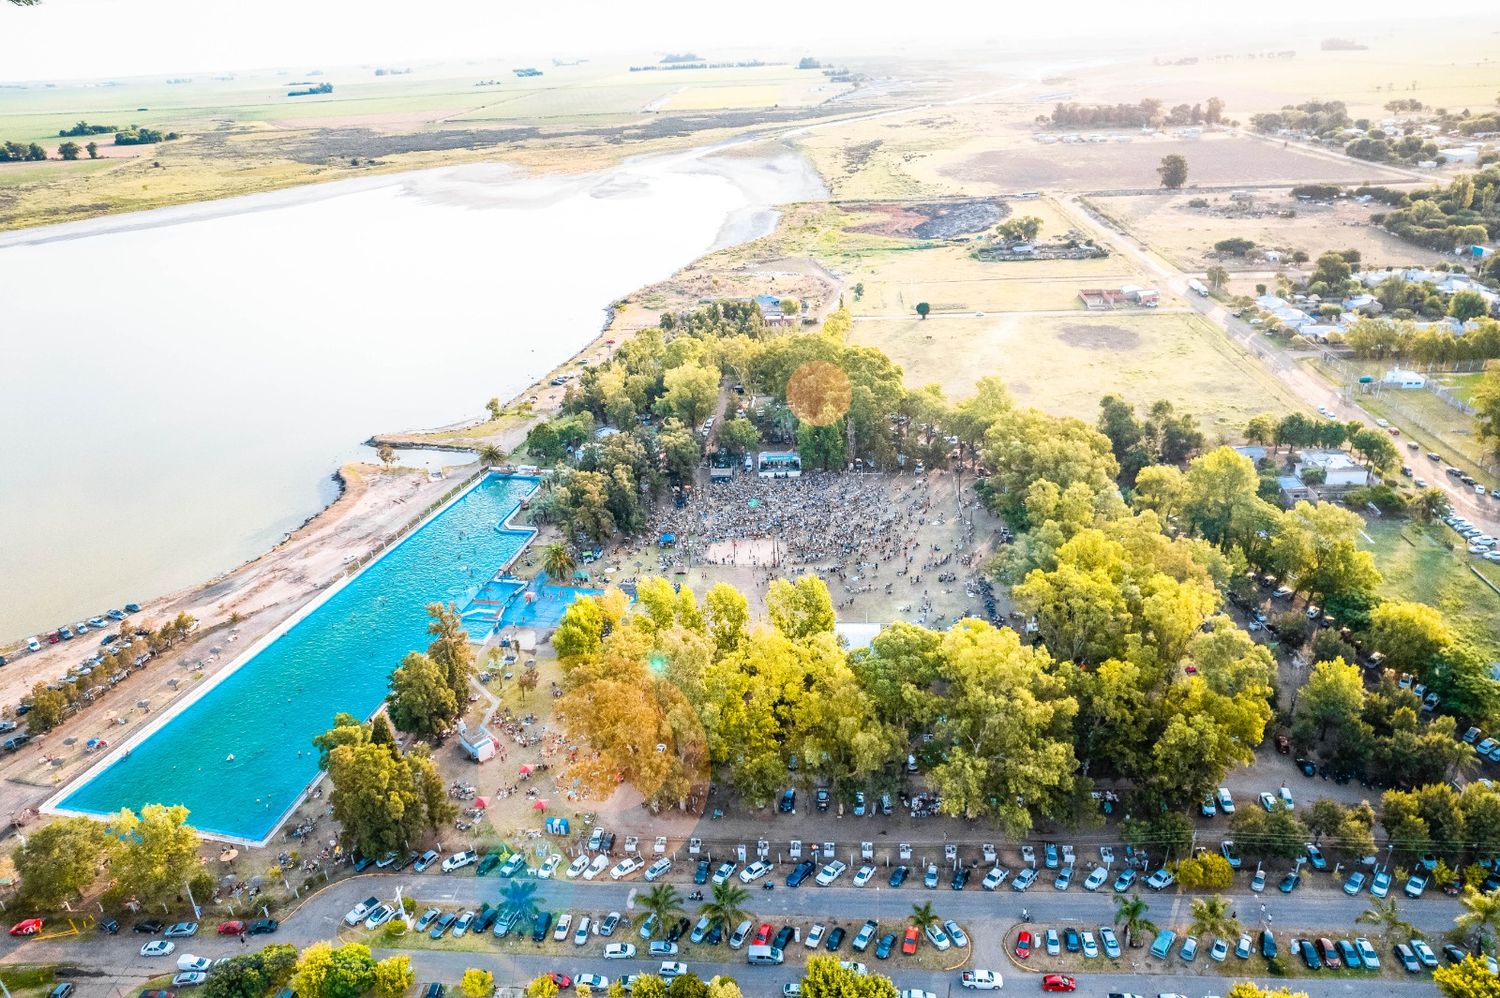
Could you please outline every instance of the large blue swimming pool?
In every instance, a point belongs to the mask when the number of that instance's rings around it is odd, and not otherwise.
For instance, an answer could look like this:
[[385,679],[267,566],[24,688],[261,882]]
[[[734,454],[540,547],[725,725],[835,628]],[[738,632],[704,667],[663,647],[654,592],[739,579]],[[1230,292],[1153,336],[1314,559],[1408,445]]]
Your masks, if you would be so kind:
[[526,544],[533,531],[499,527],[537,486],[537,478],[491,475],[372,564],[367,569],[129,752],[90,778],[57,805],[60,810],[105,814],[150,803],[182,804],[190,808],[190,823],[201,831],[251,840],[265,839],[317,772],[317,754],[310,740],[330,727],[340,710],[362,718],[374,712],[388,692],[388,677],[407,652],[428,645],[426,605],[437,600],[460,605]]

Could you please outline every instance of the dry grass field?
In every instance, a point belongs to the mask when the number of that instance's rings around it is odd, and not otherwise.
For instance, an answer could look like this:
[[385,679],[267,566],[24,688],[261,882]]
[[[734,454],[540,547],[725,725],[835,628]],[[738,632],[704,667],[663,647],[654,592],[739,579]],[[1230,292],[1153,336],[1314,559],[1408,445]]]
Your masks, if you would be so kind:
[[870,320],[854,323],[853,342],[880,347],[903,367],[908,385],[939,384],[950,397],[966,397],[980,376],[999,375],[1020,403],[1056,413],[1094,420],[1099,397],[1112,391],[1139,405],[1164,397],[1199,415],[1212,441],[1221,433],[1233,439],[1250,415],[1301,408],[1261,366],[1240,354],[1217,329],[1197,317],[1178,313],[1124,314],[1081,313],[1076,316],[999,315],[982,317]]
[[[1231,204],[1226,193],[1101,197],[1090,198],[1093,204],[1136,236],[1186,271],[1199,271],[1217,263],[1231,270],[1265,270],[1266,263],[1233,258],[1219,260],[1212,252],[1213,243],[1232,237],[1245,238],[1262,247],[1306,251],[1314,260],[1322,251],[1356,249],[1369,267],[1424,265],[1447,259],[1442,255],[1396,238],[1368,221],[1371,214],[1382,210],[1377,206],[1340,202],[1328,207],[1299,203],[1284,189],[1254,190],[1255,204],[1268,212],[1260,218],[1213,214]],[[1188,207],[1196,196],[1210,201],[1210,209]],[[1276,217],[1271,211],[1295,210],[1293,218]]]

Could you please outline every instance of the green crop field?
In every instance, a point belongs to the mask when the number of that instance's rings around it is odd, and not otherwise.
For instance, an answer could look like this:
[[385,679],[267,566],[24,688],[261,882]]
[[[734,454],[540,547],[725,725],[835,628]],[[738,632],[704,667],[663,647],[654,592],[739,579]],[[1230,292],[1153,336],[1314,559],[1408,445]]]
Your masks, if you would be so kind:
[[1373,553],[1384,578],[1380,593],[1385,597],[1425,603],[1439,609],[1453,628],[1493,660],[1500,661],[1500,595],[1483,583],[1475,571],[1500,587],[1500,567],[1468,555],[1463,547],[1456,544],[1458,536],[1441,525],[1423,527],[1395,518],[1369,518],[1360,545]]

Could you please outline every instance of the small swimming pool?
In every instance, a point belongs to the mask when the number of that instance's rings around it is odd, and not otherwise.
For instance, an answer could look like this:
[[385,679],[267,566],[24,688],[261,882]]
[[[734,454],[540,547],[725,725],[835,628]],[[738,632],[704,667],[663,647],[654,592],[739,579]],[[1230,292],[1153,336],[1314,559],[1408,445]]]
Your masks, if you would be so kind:
[[462,606],[526,545],[535,531],[502,526],[539,483],[536,477],[489,475],[281,633],[262,645],[217,683],[112,762],[53,804],[56,810],[102,815],[151,803],[184,804],[191,810],[189,822],[202,832],[252,841],[266,839],[317,773],[317,754],[310,739],[331,727],[334,715],[342,711],[363,718],[374,712],[388,693],[388,676],[408,652],[428,645],[426,605],[437,600]]

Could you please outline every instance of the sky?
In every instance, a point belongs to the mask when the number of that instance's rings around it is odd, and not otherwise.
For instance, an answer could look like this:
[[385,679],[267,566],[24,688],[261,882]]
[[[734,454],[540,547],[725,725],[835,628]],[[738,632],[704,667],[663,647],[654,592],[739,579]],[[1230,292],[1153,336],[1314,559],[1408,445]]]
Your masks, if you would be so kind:
[[[1064,5],[982,0],[757,0],[751,4],[716,0],[556,0],[544,4],[512,0],[44,0],[36,7],[18,7],[0,0],[0,38],[5,40],[0,80],[81,79],[177,72],[330,66],[493,57],[530,59],[615,53],[778,45],[782,56],[803,48],[853,54],[883,49],[905,54],[934,53],[985,43],[1014,47],[1086,38],[1096,44],[1113,36],[1228,39],[1248,28],[1262,35],[1279,27],[1356,34],[1406,19],[1430,17],[1430,9],[1404,0],[1309,0],[1293,5],[1206,3],[1201,0],[1068,0]],[[1494,13],[1494,0],[1444,0],[1442,16]]]

